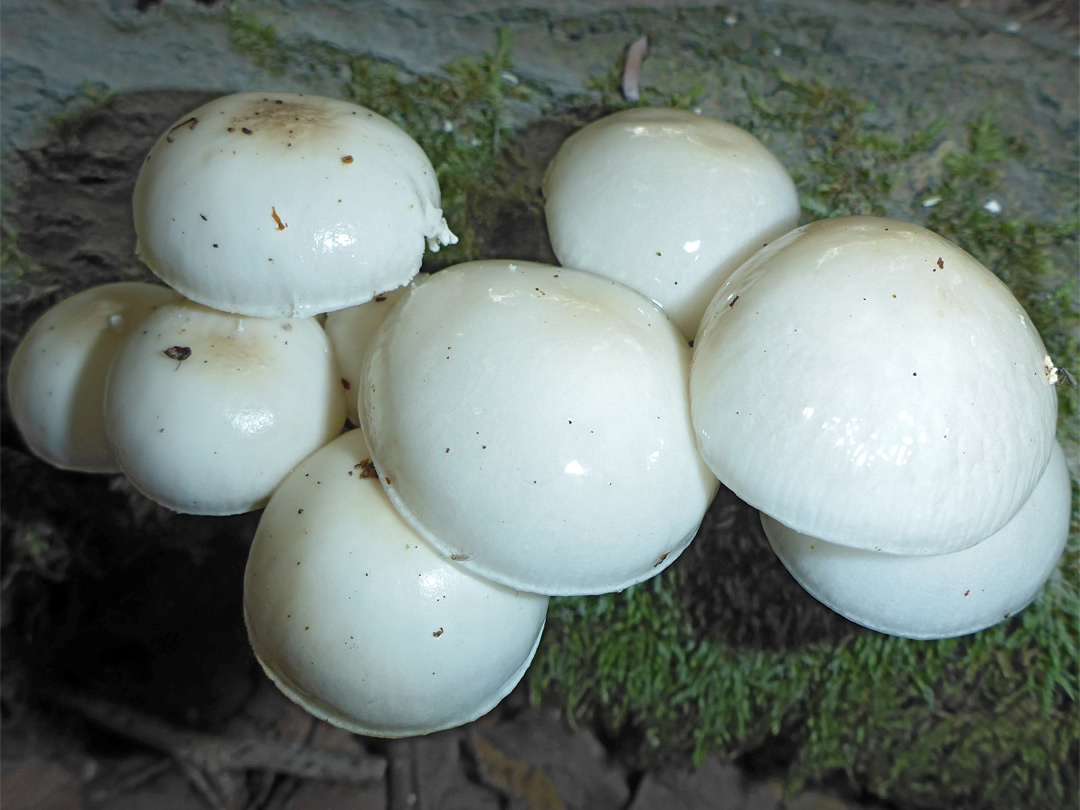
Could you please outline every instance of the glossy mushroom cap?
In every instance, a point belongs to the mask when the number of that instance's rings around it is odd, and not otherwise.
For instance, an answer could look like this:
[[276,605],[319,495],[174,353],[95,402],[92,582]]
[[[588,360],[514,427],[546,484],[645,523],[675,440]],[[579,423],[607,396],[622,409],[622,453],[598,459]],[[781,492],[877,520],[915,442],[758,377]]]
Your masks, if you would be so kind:
[[[341,369],[343,384],[346,388],[346,397],[349,419],[355,426],[360,424],[358,408],[359,383],[368,350],[378,329],[395,304],[408,289],[407,285],[377,296],[368,302],[332,312],[327,315],[324,326]],[[410,283],[415,284],[421,283],[429,277],[428,273],[421,272],[416,275]]]
[[568,138],[548,167],[543,186],[548,229],[554,252],[561,264],[594,272],[629,286],[660,305],[688,339],[693,337],[708,303],[723,280],[760,247],[797,226],[800,208],[794,183],[780,162],[753,135],[729,123],[677,109],[635,108],[599,119]]
[[106,379],[114,357],[130,333],[159,306],[178,297],[166,287],[138,282],[123,282],[95,287],[66,298],[47,311],[29,330],[14,353],[9,370],[8,389],[13,419],[32,453],[59,468],[83,472],[118,472],[120,468],[106,434],[103,412]]
[[220,310],[263,317],[311,315],[360,303],[404,284],[418,271],[425,250],[456,242],[441,214],[439,188],[432,165],[419,146],[392,122],[363,107],[325,97],[288,93],[242,93],[219,98],[182,117],[154,144],[140,172],[133,197],[139,257],[169,285],[194,301]]
[[628,288],[589,273],[530,263],[486,260],[445,269],[405,293],[376,336],[361,387],[360,415],[380,477],[393,503],[417,532],[443,553],[480,574],[514,588],[553,595],[599,593],[622,589],[662,571],[690,543],[718,486],[695,449],[687,400],[688,344],[659,308]]
[[1027,607],[1052,574],[1067,542],[1070,513],[1070,481],[1063,451],[1056,443],[1049,463],[1037,486],[1017,514],[999,531],[972,547],[946,554],[931,556],[894,555],[840,546],[792,531],[763,513],[760,519],[773,549],[797,581],[816,599],[853,621],[880,632],[917,639],[938,639],[968,634],[1002,622]]
[[356,429],[339,437],[300,465],[279,487],[264,512],[250,552],[244,583],[245,617],[253,650],[266,672],[287,696],[316,716],[356,733],[390,737],[424,734],[469,722],[491,710],[520,681],[536,650],[545,620],[547,597],[513,591],[476,576],[437,554],[402,521],[377,483],[362,433]]
[[1055,437],[1056,393],[1049,380],[1046,349],[1023,309],[1004,284],[963,250],[920,226],[872,217],[850,217],[812,223],[770,244],[735,272],[715,295],[696,341],[690,379],[692,418],[702,455],[721,481],[745,501],[797,531],[844,545],[903,554],[939,554],[971,546],[1001,528],[1024,503],[1046,466]]
[[339,434],[346,418],[341,376],[322,328],[315,319],[251,318],[222,313],[184,300],[159,307],[124,344],[113,363],[105,394],[106,428],[121,468],[144,495],[177,512],[208,515],[237,514],[262,507],[275,487],[301,460]]

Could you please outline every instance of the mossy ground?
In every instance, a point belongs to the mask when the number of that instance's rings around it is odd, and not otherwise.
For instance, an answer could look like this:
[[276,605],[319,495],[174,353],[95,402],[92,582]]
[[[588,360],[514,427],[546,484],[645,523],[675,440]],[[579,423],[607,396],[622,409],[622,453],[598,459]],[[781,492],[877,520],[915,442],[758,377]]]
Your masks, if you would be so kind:
[[[768,552],[750,511],[728,497],[707,516],[705,532],[681,561],[661,576],[620,594],[553,600],[546,636],[528,678],[535,701],[558,702],[576,721],[591,723],[638,763],[711,753],[786,773],[791,783],[847,780],[851,787],[909,807],[1047,808],[1076,805],[1080,720],[1077,699],[1080,604],[1076,467],[1070,545],[1054,580],[1020,617],[963,639],[926,643],[891,638],[851,626],[801,594]],[[763,33],[750,53],[687,35],[682,45],[719,66],[705,75],[682,72],[669,52],[650,57],[663,80],[645,88],[642,103],[704,108],[751,130],[778,154],[797,180],[806,220],[851,213],[874,213],[918,220],[966,248],[1007,282],[1027,309],[1057,364],[1079,371],[1077,194],[1068,169],[1048,174],[1040,210],[995,214],[984,207],[1020,168],[1043,160],[992,111],[960,120],[926,113],[910,104],[904,128],[884,125],[873,105],[823,79],[785,73],[766,58],[791,43]],[[592,78],[584,95],[559,98],[513,74],[513,42],[500,34],[486,58],[451,62],[440,75],[415,75],[397,65],[319,45],[283,45],[272,27],[234,8],[221,14],[234,47],[273,73],[347,66],[340,93],[399,122],[424,147],[438,172],[448,219],[462,241],[432,258],[428,269],[491,256],[551,261],[538,186],[543,168],[561,139],[580,124],[627,105],[618,93],[619,65]],[[21,581],[62,581],[87,553],[62,531],[43,524],[18,528],[6,552],[5,606]],[[1059,435],[1072,460],[1078,451],[1078,391],[1061,387]],[[34,261],[20,249],[16,232],[5,221],[4,280],[31,273]],[[596,17],[558,22],[566,34],[618,23]]]

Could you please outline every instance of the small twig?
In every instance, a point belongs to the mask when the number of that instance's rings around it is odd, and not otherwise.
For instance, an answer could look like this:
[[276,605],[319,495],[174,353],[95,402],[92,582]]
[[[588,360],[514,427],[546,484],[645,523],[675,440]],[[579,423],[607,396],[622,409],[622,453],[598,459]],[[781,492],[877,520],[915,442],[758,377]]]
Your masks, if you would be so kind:
[[407,738],[390,740],[387,748],[388,754],[387,789],[387,810],[418,810],[418,796],[414,771],[415,770],[414,741]]
[[187,760],[174,756],[174,760],[178,765],[190,784],[196,788],[208,805],[216,810],[228,810],[230,795],[228,786],[222,783],[215,775],[206,772]]
[[111,784],[95,788],[90,797],[92,802],[96,804],[105,804],[111,797],[131,792],[156,778],[174,765],[168,759],[154,759],[136,770],[117,779]]
[[627,51],[622,83],[622,90],[624,97],[627,101],[635,102],[640,100],[639,75],[642,62],[647,52],[647,37],[643,35],[629,46]]
[[370,784],[382,780],[386,771],[386,761],[378,757],[354,755],[310,746],[258,739],[232,739],[178,729],[158,719],[99,698],[66,692],[58,692],[47,696],[54,703],[77,712],[86,718],[115,733],[171,756],[181,763],[211,774],[240,771],[262,771],[310,779],[322,779],[357,784]]
[[1030,21],[1035,20],[1044,15],[1055,10],[1055,8],[1060,4],[1059,0],[1048,0],[1038,6],[1027,11],[1019,16],[1019,20]]

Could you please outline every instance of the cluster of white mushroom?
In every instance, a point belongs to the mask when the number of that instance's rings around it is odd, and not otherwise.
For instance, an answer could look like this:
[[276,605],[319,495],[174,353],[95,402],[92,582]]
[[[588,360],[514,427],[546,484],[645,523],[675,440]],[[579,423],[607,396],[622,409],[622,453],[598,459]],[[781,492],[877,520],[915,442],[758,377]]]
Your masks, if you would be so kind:
[[765,533],[781,561],[812,595],[849,619],[885,633],[923,639],[962,635],[996,624],[1027,606],[1052,573],[1067,541],[1071,493],[1064,453],[1055,440],[1057,370],[1021,305],[992,273],[954,244],[917,225],[873,217],[839,217],[794,229],[798,206],[785,171],[751,136],[727,125],[684,112],[638,109],[588,125],[564,144],[547,175],[548,218],[553,247],[562,262],[618,279],[656,300],[695,341],[689,379],[692,422],[698,449],[721,482],[761,512]]
[[231,514],[264,507],[244,578],[245,616],[252,646],[265,671],[287,695],[323,719],[361,733],[400,737],[460,725],[488,711],[519,682],[539,644],[549,596],[619,591],[667,568],[692,540],[721,481],[758,509],[778,556],[812,594],[857,622],[903,636],[940,637],[978,630],[1026,606],[1053,569],[1068,532],[1069,488],[1063,455],[1055,443],[1054,367],[1018,303],[990,273],[953,245],[917,226],[866,217],[826,221],[794,230],[800,210],[794,185],[781,164],[751,135],[728,124],[680,111],[636,109],[602,119],[567,140],[544,178],[549,231],[560,266],[485,260],[418,275],[424,249],[456,242],[442,215],[434,169],[417,144],[388,120],[355,105],[314,96],[248,93],[217,99],[177,121],[150,150],[133,199],[140,256],[173,290],[142,284],[107,285],[63,301],[33,326],[12,361],[8,387],[15,419],[33,452],[68,470],[123,471],[144,494],[180,513]]

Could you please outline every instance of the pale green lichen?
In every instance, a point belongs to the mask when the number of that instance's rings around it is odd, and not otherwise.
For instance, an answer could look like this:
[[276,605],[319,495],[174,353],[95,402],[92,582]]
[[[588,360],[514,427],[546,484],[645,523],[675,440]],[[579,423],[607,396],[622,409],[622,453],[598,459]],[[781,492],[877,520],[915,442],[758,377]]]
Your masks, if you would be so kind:
[[244,13],[236,3],[226,8],[224,18],[228,35],[231,43],[238,52],[244,54],[254,64],[276,74],[280,74],[285,69],[290,53],[288,49],[280,43],[276,29],[272,25],[262,22],[254,12]]

